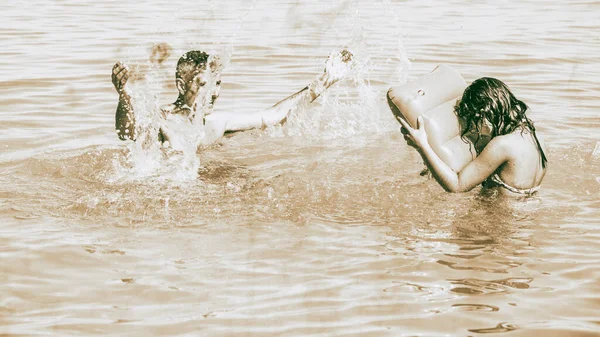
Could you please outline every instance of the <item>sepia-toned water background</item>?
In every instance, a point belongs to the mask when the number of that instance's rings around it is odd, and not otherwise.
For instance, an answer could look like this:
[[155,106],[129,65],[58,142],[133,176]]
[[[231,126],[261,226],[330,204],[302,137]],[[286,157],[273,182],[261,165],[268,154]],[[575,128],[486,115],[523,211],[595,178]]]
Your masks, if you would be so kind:
[[[474,336],[493,333],[509,336],[599,336],[600,330],[600,41],[599,2],[589,1],[201,1],[27,1],[6,0],[0,4],[0,279],[0,334],[4,336]],[[484,75],[504,80],[517,96],[531,107],[530,115],[549,146],[549,171],[538,194],[528,198],[507,198],[479,188],[464,194],[446,194],[433,179],[418,175],[423,166],[418,154],[406,145],[385,102],[386,89],[425,74],[442,62],[457,68],[469,82]],[[190,153],[143,148],[138,144],[118,141],[113,129],[117,97],[109,76],[115,61],[127,62],[136,75],[130,82],[145,113],[151,117],[157,105],[175,100],[174,68],[179,55],[196,48],[220,55],[225,62],[222,91],[213,113],[244,114],[263,109],[304,87],[320,72],[331,49],[352,48],[358,64],[352,74],[310,105],[292,111],[285,126],[238,133]],[[152,47],[162,43],[171,47],[171,54],[162,64],[150,61]]]

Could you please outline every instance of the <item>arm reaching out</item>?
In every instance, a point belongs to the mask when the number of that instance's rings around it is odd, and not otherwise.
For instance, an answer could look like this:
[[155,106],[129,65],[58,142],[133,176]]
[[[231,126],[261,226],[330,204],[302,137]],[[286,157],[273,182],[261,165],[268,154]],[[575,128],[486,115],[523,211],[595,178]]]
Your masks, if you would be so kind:
[[417,122],[417,128],[413,129],[408,123],[401,118],[398,119],[402,126],[402,132],[409,146],[415,147],[421,155],[425,163],[439,184],[448,192],[463,192],[468,191],[484,181],[509,159],[509,145],[505,143],[502,137],[497,137],[491,140],[478,157],[470,163],[458,173],[453,171],[446,163],[442,161],[429,144],[426,131],[425,132],[423,117],[418,117]]
[[354,54],[347,49],[344,49],[338,52],[332,51],[326,60],[324,71],[319,75],[307,86],[298,92],[277,103],[271,108],[267,110],[263,113],[263,125],[272,125],[283,122],[291,110],[300,104],[303,100],[307,100],[311,103],[330,87],[348,75],[355,66]]
[[[290,111],[304,102],[311,103],[334,84],[345,77],[354,67],[355,63],[354,56],[349,50],[345,49],[338,52],[331,52],[326,62],[324,71],[320,74],[307,86],[296,93],[285,98],[266,110],[248,114],[244,116],[236,115],[229,116],[223,115],[219,117],[212,115],[206,116],[206,125],[213,124],[218,122],[213,120],[219,120],[218,124],[214,129],[220,133],[220,130],[229,131],[239,131],[284,123]],[[214,134],[216,138],[221,135]],[[224,118],[228,121],[223,122]]]
[[126,84],[129,78],[129,72],[128,67],[120,62],[117,62],[112,69],[112,82],[119,95],[119,100],[115,116],[115,129],[120,140],[125,140],[129,139],[134,140],[136,139],[135,128],[135,118],[131,102],[131,97],[126,89]]

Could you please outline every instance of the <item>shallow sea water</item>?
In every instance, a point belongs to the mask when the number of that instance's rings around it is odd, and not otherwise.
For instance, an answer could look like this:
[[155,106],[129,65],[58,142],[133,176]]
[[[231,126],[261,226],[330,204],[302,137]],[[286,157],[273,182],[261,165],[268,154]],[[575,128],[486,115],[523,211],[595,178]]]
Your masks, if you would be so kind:
[[[0,54],[0,335],[12,336],[472,336],[496,332],[508,336],[600,336],[600,135],[599,2],[585,1],[425,2],[415,1],[151,1],[143,5],[114,1],[8,1],[0,3],[2,47]],[[423,166],[417,153],[406,146],[384,99],[387,88],[427,73],[442,62],[457,68],[469,82],[483,75],[503,79],[532,109],[530,116],[548,143],[550,168],[539,194],[528,198],[507,198],[479,189],[463,194],[447,194],[431,179],[418,175]],[[119,60],[129,63],[139,75],[136,88],[148,107],[174,100],[173,72],[178,57],[190,48],[221,54],[226,61],[221,94],[214,113],[247,113],[267,107],[305,86],[320,71],[330,50],[350,46],[361,64],[350,78],[335,85],[319,100],[294,112],[285,126],[234,134],[200,150],[192,157],[200,162],[200,171],[187,169],[181,153],[143,152],[137,145],[118,141],[113,129],[117,96],[110,81],[111,66]],[[172,54],[161,66],[148,61],[153,44],[170,44]]]

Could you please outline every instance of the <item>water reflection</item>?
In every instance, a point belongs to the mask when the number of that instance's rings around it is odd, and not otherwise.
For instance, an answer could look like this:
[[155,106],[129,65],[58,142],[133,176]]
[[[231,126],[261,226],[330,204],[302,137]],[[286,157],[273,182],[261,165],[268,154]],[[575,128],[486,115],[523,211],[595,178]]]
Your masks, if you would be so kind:
[[[504,302],[501,298],[509,298],[511,293],[517,293],[534,289],[535,276],[522,266],[535,259],[536,248],[531,242],[534,231],[539,232],[539,211],[543,212],[538,198],[518,199],[507,197],[501,194],[483,190],[470,194],[450,197],[444,195],[433,201],[445,205],[443,212],[439,207],[429,210],[425,207],[419,215],[421,222],[412,220],[408,225],[399,224],[398,230],[394,232],[395,239],[385,244],[390,251],[409,257],[414,257],[420,261],[410,274],[402,274],[392,287],[385,288],[384,292],[420,294],[418,297],[437,304],[437,311],[450,315],[457,310],[461,312],[461,319],[475,319],[483,312],[508,318],[520,310],[515,303]],[[468,331],[479,333],[507,332],[516,329],[515,325],[501,323],[494,327],[472,329]]]
[[[536,200],[526,201],[517,200],[495,193],[483,190],[475,198],[468,211],[455,219],[452,223],[452,236],[456,241],[458,253],[446,253],[437,262],[465,276],[446,279],[453,285],[451,291],[459,294],[474,295],[510,292],[516,289],[527,289],[534,278],[521,275],[519,268],[533,251],[528,232],[536,223],[537,207],[531,208],[526,204]],[[488,274],[507,274],[511,277],[499,279],[487,279]]]
[[491,328],[470,329],[468,329],[468,331],[478,333],[497,333],[508,332],[516,330],[518,327],[514,325],[506,323],[500,323],[496,326]]
[[479,279],[449,279],[454,286],[451,291],[459,294],[476,295],[484,294],[503,293],[509,292],[513,289],[529,289],[529,285],[533,280],[533,278],[506,278],[508,279],[492,280],[488,281]]

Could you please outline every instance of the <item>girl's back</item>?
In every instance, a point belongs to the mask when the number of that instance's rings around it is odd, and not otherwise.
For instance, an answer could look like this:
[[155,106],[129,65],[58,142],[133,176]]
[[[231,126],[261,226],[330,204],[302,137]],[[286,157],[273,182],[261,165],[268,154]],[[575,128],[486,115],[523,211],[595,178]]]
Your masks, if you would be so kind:
[[530,189],[539,186],[546,172],[546,168],[542,163],[542,155],[535,138],[537,137],[542,151],[546,152],[544,143],[537,133],[534,133],[529,130],[523,130],[519,128],[509,134],[496,137],[507,143],[508,148],[510,149],[509,160],[496,171],[497,177],[506,184],[520,190]]

